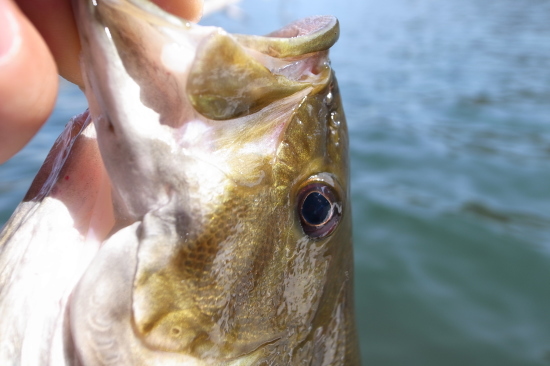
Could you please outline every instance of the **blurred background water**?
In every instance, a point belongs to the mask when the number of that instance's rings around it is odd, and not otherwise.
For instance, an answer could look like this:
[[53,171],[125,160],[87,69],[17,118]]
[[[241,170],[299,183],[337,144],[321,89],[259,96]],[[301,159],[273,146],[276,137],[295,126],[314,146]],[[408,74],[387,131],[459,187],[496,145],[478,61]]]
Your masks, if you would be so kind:
[[[363,364],[397,366],[550,365],[550,81],[550,0],[444,0],[341,0],[244,0],[238,6],[205,18],[202,23],[221,25],[231,32],[264,34],[300,17],[317,14],[335,14],[341,21],[341,39],[330,53],[344,99],[351,137],[352,185],[356,274],[356,303]],[[4,224],[24,194],[51,145],[69,118],[85,109],[87,103],[77,88],[63,81],[56,110],[47,124],[25,150],[0,167],[0,226]]]

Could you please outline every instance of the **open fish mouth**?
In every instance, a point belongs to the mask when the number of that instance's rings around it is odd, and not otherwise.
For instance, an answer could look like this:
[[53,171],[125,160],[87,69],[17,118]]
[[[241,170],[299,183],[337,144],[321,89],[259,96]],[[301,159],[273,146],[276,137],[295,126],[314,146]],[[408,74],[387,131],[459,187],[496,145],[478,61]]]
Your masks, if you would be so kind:
[[[158,169],[159,165],[145,149],[152,148],[145,141],[157,140],[173,146],[198,145],[193,134],[198,129],[213,131],[207,122],[233,120],[253,114],[272,104],[305,89],[324,88],[330,77],[330,69],[327,64],[327,50],[338,40],[339,28],[336,18],[328,16],[307,18],[266,36],[231,35],[216,27],[201,27],[172,16],[146,1],[133,0],[129,1],[103,1],[83,3],[75,1],[82,42],[87,95],[99,138],[100,147],[109,174],[123,197],[129,192],[135,192],[141,197],[135,200],[125,199],[131,216],[138,217],[149,210],[158,200],[158,192],[163,190],[158,181],[143,182],[142,176],[152,177],[151,168]],[[121,169],[129,163],[113,159],[115,155],[134,158],[132,169]],[[137,193],[135,182],[141,180],[140,189]]]

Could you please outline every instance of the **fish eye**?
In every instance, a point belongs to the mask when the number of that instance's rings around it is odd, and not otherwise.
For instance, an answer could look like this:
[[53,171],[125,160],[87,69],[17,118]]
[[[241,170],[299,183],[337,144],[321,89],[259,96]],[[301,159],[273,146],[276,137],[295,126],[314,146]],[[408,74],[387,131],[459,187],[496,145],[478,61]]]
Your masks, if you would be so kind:
[[342,203],[333,187],[323,182],[313,182],[302,188],[298,197],[298,215],[304,232],[310,237],[316,239],[324,238],[333,232],[337,226],[340,220],[342,212]]

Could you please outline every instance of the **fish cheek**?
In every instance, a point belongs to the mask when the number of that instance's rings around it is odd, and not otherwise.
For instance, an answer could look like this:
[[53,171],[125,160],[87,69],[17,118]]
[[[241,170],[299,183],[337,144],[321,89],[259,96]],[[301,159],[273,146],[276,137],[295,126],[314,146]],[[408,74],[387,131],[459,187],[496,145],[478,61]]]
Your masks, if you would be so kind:
[[[138,270],[134,295],[134,310],[136,326],[145,342],[151,347],[165,351],[182,352],[198,356],[205,354],[218,354],[222,357],[249,352],[257,346],[259,336],[255,334],[253,339],[247,337],[252,334],[238,331],[243,318],[255,316],[246,309],[255,278],[251,273],[258,274],[271,256],[264,256],[265,246],[254,246],[258,236],[265,237],[265,232],[258,227],[258,206],[253,205],[255,196],[250,194],[251,187],[232,187],[212,213],[202,217],[200,212],[190,214],[194,218],[187,231],[174,229],[172,233],[165,233],[164,237],[170,237],[175,241],[172,246],[162,242],[150,243],[149,247],[162,246],[173,252],[166,259],[166,265],[153,264]],[[177,220],[167,226],[177,225]],[[253,235],[246,234],[252,229]]]
[[[159,247],[168,254],[149,264],[144,263],[138,270],[135,282],[134,299],[134,314],[137,328],[142,338],[149,346],[160,350],[193,353],[193,343],[209,330],[211,322],[199,306],[201,293],[208,292],[207,279],[209,257],[214,253],[213,241],[208,240],[208,236],[215,237],[217,233],[207,232],[202,234],[195,231],[178,229],[178,220],[167,224],[172,235],[165,235],[161,240],[154,242],[154,238],[148,237],[143,239],[153,241],[147,245],[152,248]],[[145,252],[139,254],[144,256]]]

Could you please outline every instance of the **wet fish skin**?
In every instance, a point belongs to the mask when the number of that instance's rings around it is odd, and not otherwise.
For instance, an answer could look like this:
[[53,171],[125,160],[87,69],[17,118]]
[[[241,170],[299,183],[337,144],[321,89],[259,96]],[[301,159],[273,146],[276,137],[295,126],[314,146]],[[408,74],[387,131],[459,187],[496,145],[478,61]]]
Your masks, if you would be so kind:
[[[199,27],[172,16],[145,1],[110,0],[93,2],[74,0],[83,48],[83,69],[93,125],[85,125],[76,140],[98,145],[106,171],[100,174],[110,183],[110,194],[96,193],[98,212],[81,212],[59,197],[69,169],[66,164],[42,174],[53,182],[45,192],[37,188],[44,179],[39,179],[31,191],[44,192],[29,199],[42,204],[53,197],[66,205],[78,224],[79,242],[95,245],[93,255],[84,257],[91,264],[71,279],[76,285],[69,302],[61,302],[63,325],[50,328],[62,340],[51,345],[66,365],[359,365],[353,310],[353,270],[347,129],[336,80],[328,62],[328,49],[338,37],[338,23],[333,17],[317,17],[298,22],[267,37],[230,35],[215,27]],[[330,191],[336,223],[334,230],[323,238],[314,238],[303,231],[299,208],[304,191],[313,185]],[[9,289],[9,276],[19,272],[13,267],[0,267],[0,284]],[[87,156],[66,145],[63,152],[85,164]],[[2,257],[13,242],[11,234],[2,244]],[[51,358],[43,357],[36,364],[54,364]],[[49,230],[59,233],[64,227],[52,225]],[[11,306],[0,298],[0,310]],[[24,342],[24,328],[15,332]],[[98,217],[109,217],[98,224]]]

